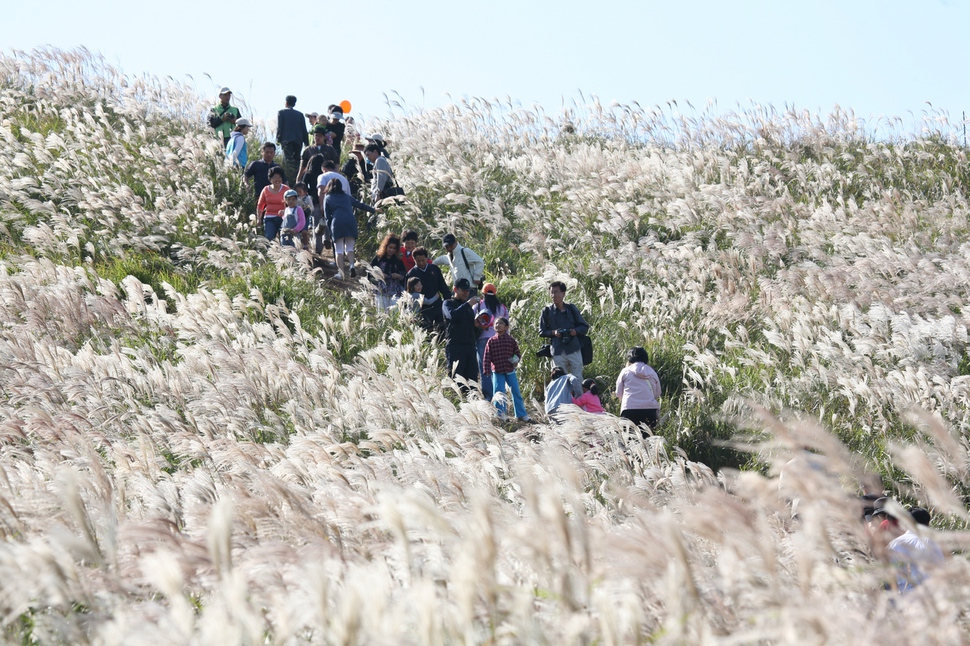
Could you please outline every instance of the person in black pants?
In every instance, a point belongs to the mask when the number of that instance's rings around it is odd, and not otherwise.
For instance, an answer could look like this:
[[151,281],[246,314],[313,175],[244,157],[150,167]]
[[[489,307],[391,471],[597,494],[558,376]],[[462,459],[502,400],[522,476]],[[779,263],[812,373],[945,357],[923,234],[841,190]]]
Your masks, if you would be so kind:
[[[446,340],[445,352],[452,378],[460,376],[470,383],[477,383],[479,374],[476,343],[479,332],[474,323],[475,318],[474,307],[481,299],[477,296],[469,298],[471,294],[471,283],[463,277],[454,284],[454,296],[443,303],[442,311],[446,324]],[[463,393],[467,393],[469,386],[465,384],[459,384]]]
[[299,162],[303,146],[308,142],[308,133],[304,115],[294,108],[297,100],[295,96],[290,95],[285,98],[286,107],[278,112],[276,139],[282,148],[287,176],[296,179],[299,168]]

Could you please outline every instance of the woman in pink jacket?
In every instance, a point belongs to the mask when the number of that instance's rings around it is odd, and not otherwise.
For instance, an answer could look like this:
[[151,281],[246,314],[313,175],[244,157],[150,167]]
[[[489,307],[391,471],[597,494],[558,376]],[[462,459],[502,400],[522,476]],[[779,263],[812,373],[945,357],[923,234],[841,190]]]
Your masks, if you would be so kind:
[[659,399],[661,395],[661,388],[658,375],[648,364],[648,354],[643,347],[635,347],[628,353],[628,364],[620,373],[616,382],[616,395],[621,401],[621,417],[628,419],[638,426],[646,423],[651,429],[655,428],[659,420]]

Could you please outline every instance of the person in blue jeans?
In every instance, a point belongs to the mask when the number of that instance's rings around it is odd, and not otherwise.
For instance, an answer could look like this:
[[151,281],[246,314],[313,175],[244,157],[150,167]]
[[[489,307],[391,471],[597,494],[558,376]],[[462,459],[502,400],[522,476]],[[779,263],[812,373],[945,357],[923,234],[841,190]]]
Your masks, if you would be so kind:
[[489,339],[486,345],[483,362],[483,379],[491,375],[494,395],[503,395],[497,399],[493,396],[494,404],[501,418],[505,418],[506,412],[506,406],[504,396],[507,386],[511,392],[514,410],[516,418],[522,421],[532,421],[526,411],[515,370],[520,361],[521,355],[517,341],[508,333],[509,321],[504,317],[498,317],[494,323],[495,335]]

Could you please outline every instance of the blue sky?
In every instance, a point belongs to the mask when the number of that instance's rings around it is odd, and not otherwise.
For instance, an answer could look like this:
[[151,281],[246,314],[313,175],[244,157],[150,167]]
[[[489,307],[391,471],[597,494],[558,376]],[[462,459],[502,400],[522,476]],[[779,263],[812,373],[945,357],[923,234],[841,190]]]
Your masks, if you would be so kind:
[[[713,99],[721,113],[758,103],[827,113],[837,104],[863,118],[899,116],[909,123],[931,104],[957,122],[970,107],[970,2],[929,0],[726,0],[614,1],[533,0],[476,2],[433,0],[382,0],[306,3],[239,0],[224,3],[175,0],[153,3],[106,0],[37,0],[4,7],[0,43],[5,51],[48,45],[66,49],[84,45],[132,75],[144,72],[191,82],[207,96],[226,84],[247,101],[255,117],[272,118],[289,92],[298,96],[298,110],[323,112],[330,103],[351,100],[357,118],[389,115],[384,95],[396,92],[412,107],[435,107],[462,97],[499,98],[527,108],[539,103],[552,116],[584,94],[608,102],[664,105],[671,100],[701,108]],[[218,6],[232,7],[223,18],[211,15]]]

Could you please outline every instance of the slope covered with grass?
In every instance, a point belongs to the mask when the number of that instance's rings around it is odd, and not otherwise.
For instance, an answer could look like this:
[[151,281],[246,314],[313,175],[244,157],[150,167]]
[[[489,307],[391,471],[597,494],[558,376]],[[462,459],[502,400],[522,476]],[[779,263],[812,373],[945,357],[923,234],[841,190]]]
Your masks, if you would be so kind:
[[[503,430],[480,399],[462,400],[443,370],[443,353],[400,314],[375,312],[365,286],[337,291],[311,273],[307,256],[290,257],[254,234],[244,189],[201,122],[207,106],[182,86],[126,76],[85,54],[50,51],[0,57],[0,236],[0,574],[3,635],[12,643],[675,643],[707,641],[845,642],[863,633],[870,640],[965,640],[970,573],[961,555],[902,610],[880,586],[888,572],[868,546],[851,499],[868,473],[881,473],[898,493],[933,509],[939,527],[964,528],[967,475],[967,243],[967,151],[934,131],[875,141],[843,112],[826,117],[765,111],[689,120],[655,111],[590,104],[567,121],[483,101],[395,117],[382,124],[410,202],[388,212],[365,246],[386,230],[416,227],[430,241],[451,230],[484,256],[529,356],[539,344],[533,331],[551,279],[563,279],[593,325],[598,357],[589,370],[610,387],[629,345],[646,345],[664,382],[664,421],[657,436],[641,442],[612,418],[575,415],[564,426],[536,426],[538,441]],[[527,399],[541,393],[544,367],[527,358],[522,377]],[[960,550],[969,536],[954,530],[943,542]],[[747,447],[718,445],[748,429]]]

